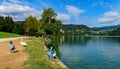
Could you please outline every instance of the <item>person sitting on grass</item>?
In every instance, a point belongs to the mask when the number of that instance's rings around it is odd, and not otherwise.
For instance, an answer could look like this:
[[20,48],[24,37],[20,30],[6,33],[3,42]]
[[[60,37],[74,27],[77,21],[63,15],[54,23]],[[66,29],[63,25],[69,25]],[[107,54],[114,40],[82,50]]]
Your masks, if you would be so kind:
[[54,52],[53,47],[51,47],[49,51],[52,55]]
[[53,57],[55,60],[56,56],[56,51],[53,49],[54,50]]
[[50,58],[56,58],[56,52],[53,47],[51,47],[48,54],[48,58],[50,55]]
[[48,58],[52,58],[53,55],[49,52],[47,52],[47,54]]
[[9,45],[10,51],[10,53],[14,53],[14,49],[15,49],[12,41],[11,40]]

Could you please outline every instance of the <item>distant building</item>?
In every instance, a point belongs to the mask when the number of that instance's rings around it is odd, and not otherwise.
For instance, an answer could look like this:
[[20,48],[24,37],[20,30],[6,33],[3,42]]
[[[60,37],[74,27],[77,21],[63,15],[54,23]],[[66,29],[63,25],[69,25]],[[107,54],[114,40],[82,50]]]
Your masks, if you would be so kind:
[[60,29],[60,32],[64,34],[66,32],[62,29]]

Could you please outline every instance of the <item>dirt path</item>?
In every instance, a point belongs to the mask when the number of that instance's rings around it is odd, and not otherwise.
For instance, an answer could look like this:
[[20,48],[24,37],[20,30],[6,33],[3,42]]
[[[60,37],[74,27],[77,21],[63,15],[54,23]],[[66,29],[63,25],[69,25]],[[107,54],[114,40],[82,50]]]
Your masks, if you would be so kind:
[[[28,56],[27,53],[26,53],[22,51],[26,48],[21,45],[20,44],[20,39],[16,39],[18,40],[13,40],[13,44],[15,45],[16,49],[15,48],[16,53],[11,54],[9,50],[8,44],[9,46],[9,41],[0,42],[0,69],[8,68],[13,69],[19,69],[20,68],[20,64],[21,66],[26,59],[27,61]],[[26,42],[27,42],[27,40],[23,40]]]

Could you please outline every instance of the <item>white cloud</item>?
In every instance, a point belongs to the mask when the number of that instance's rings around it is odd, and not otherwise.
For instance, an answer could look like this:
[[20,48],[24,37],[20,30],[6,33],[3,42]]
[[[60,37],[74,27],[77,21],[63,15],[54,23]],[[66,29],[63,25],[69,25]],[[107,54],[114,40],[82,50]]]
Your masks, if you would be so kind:
[[98,22],[103,23],[109,23],[113,22],[116,18],[106,17],[102,17],[104,18],[99,18]]
[[57,18],[57,19],[61,20],[64,24],[68,23],[70,21],[71,17],[69,14],[58,13]]
[[[8,15],[12,16],[15,21],[18,20],[24,20],[26,18],[30,15],[36,16],[38,19],[40,16],[41,12],[33,8],[28,6],[24,6],[16,3],[12,4],[14,3],[9,3],[4,1],[0,6],[0,15],[4,16],[8,16]],[[16,0],[16,1],[17,1],[18,0]]]
[[64,14],[60,14],[57,16],[61,19],[59,20],[62,20],[64,24],[70,24],[72,22],[71,18],[74,19],[74,22],[78,23],[82,20],[80,20],[80,16],[78,16],[86,11],[82,9],[79,9],[78,7],[70,5],[66,5],[66,8],[64,9],[68,10],[66,12],[68,13]]
[[107,23],[116,24],[120,23],[120,16],[118,12],[110,11],[105,13],[104,13],[102,18],[99,18],[98,21],[100,23]]
[[66,8],[68,12],[69,13],[75,16],[77,16],[84,12],[85,10],[77,8],[77,7],[69,5],[67,5]]
[[58,13],[57,18],[57,19],[64,20],[70,20],[71,16],[67,14]]
[[104,17],[115,17],[119,15],[118,12],[110,11],[105,13],[104,12]]

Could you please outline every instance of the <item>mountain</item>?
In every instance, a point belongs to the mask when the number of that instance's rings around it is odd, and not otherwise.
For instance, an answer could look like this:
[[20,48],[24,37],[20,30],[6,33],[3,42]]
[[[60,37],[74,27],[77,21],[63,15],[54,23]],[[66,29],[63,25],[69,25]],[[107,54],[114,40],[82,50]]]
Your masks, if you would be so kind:
[[14,21],[20,24],[22,24],[24,22],[22,21]]
[[70,34],[74,35],[72,34],[77,35],[83,35],[92,34],[94,30],[95,31],[96,30],[85,25],[78,25],[70,24],[64,25],[64,23],[61,27],[62,30],[64,30],[65,34],[69,34],[70,36]]
[[98,27],[93,27],[97,30],[105,30],[116,29],[120,28],[120,25],[113,25],[115,26],[110,26]]
[[67,31],[70,30],[82,30],[82,29],[86,30],[90,30],[92,28],[87,27],[89,26],[83,25],[79,25],[69,24],[65,25],[63,24],[61,28],[62,29]]

